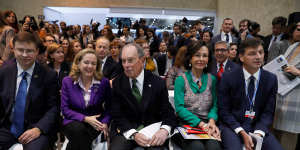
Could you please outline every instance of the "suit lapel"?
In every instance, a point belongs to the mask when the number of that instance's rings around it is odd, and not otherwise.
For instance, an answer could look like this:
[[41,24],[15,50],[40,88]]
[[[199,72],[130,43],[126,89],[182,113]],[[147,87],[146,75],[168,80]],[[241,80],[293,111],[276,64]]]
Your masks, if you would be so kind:
[[266,83],[267,79],[265,75],[265,71],[262,69],[261,68],[260,78],[258,87],[257,92],[255,99],[254,108],[259,105],[256,105],[262,101],[260,100],[263,96],[263,91],[264,85],[268,84]]
[[232,69],[232,63],[229,59],[226,64],[225,69],[226,72],[230,72]]
[[150,77],[151,73],[149,75],[149,72],[145,71],[144,78],[143,91],[142,95],[142,99],[141,103],[143,107],[143,109],[141,110],[145,111],[153,96],[152,94],[152,90],[151,75]]
[[28,110],[28,108],[31,102],[34,98],[36,93],[39,93],[40,87],[38,86],[40,86],[42,81],[41,80],[43,75],[40,69],[41,66],[37,63],[35,63],[35,65],[32,75],[30,84],[28,90],[26,101],[25,112],[25,117]]
[[16,95],[16,89],[17,73],[17,65],[15,62],[10,69],[7,71],[11,73],[8,73],[8,82],[9,82],[8,87],[10,90],[9,89],[9,94],[8,98],[9,96],[8,106],[6,110],[6,114],[8,114],[9,109],[10,110],[14,103]]
[[120,84],[122,85],[120,85],[121,89],[120,94],[124,94],[123,96],[127,102],[128,102],[132,109],[137,111],[138,114],[138,110],[139,106],[138,108],[139,105],[136,99],[132,93],[129,81],[129,78],[125,75],[123,73],[123,77]]

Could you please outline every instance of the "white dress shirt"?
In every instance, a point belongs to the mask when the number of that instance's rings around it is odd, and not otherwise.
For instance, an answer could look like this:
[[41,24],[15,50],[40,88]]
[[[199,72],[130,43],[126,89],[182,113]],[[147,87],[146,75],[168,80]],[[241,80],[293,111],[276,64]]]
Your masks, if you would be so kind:
[[[221,40],[227,42],[226,39],[226,34],[225,36],[226,33],[222,31],[221,34]],[[229,37],[229,42],[227,43],[232,43],[232,36],[230,32],[228,33],[227,33]]]
[[33,76],[33,71],[35,66],[35,62],[29,69],[25,70],[23,70],[23,69],[17,61],[17,71],[18,69],[17,76],[16,91],[15,90],[16,95],[14,96],[17,96],[18,89],[21,81],[22,80],[22,76],[21,75],[24,71],[27,72],[27,77],[26,75],[27,82],[27,86],[28,84],[27,88],[27,92],[28,90],[31,82],[32,74]]

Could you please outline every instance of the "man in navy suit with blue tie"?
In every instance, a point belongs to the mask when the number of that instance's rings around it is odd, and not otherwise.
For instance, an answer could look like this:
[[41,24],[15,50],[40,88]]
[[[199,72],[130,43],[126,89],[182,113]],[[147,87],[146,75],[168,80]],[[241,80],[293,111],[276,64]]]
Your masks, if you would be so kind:
[[46,150],[50,148],[51,137],[56,135],[56,126],[59,112],[57,103],[58,97],[57,77],[56,72],[41,65],[35,61],[38,55],[38,43],[35,36],[31,33],[27,32],[19,32],[13,40],[13,51],[16,59],[11,61],[12,62],[0,68],[0,150],[6,150],[16,143],[21,143],[24,150]]
[[263,138],[262,150],[282,150],[281,146],[274,136],[270,133],[269,128],[272,124],[276,102],[277,84],[277,79],[275,75],[262,69],[264,57],[264,50],[261,41],[254,39],[249,39],[242,42],[239,56],[243,64],[241,68],[236,69],[231,72],[225,72],[223,75],[218,88],[218,105],[220,121],[221,136],[223,144],[225,150],[229,149],[232,150],[242,150],[243,144],[247,150],[254,150],[254,142],[249,135],[249,132],[253,133]]

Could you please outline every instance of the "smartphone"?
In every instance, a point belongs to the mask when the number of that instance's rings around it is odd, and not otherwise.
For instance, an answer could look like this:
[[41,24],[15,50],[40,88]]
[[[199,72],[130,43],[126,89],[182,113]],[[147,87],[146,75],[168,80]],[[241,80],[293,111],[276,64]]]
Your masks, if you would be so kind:
[[289,72],[286,72],[284,71],[287,66],[287,65],[288,64],[284,65],[280,68],[282,69],[284,75],[290,80],[294,80],[296,77],[296,76]]

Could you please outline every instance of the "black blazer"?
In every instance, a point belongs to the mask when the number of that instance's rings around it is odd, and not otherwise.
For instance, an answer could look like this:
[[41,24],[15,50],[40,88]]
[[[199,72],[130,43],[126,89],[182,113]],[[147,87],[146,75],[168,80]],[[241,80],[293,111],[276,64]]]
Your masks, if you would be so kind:
[[160,76],[163,76],[166,69],[167,58],[167,54],[161,54],[163,55],[159,55],[156,60],[157,60],[157,62],[158,72]]
[[269,128],[272,124],[275,110],[277,90],[277,77],[273,74],[265,70],[261,69],[261,75],[258,87],[257,96],[256,94],[254,109],[255,113],[255,117],[250,125],[244,116],[247,108],[249,111],[249,101],[246,96],[245,87],[245,81],[242,67],[239,68],[231,72],[225,72],[222,77],[221,81],[218,88],[218,109],[221,125],[225,125],[233,130],[237,128],[237,127],[241,127],[248,132],[252,132],[255,130],[263,130],[266,134],[269,132]]
[[[55,135],[57,125],[57,121],[59,113],[59,109],[57,101],[58,99],[58,95],[57,76],[55,72],[47,67],[40,64],[36,62],[31,80],[29,87],[27,96],[25,109],[24,128],[25,130],[37,127],[41,130],[43,134],[48,134]],[[10,117],[12,109],[14,105],[15,97],[16,94],[17,66],[16,62],[13,62],[0,69],[0,127],[10,128],[11,124],[9,117]]]
[[105,77],[109,79],[112,79],[119,75],[122,71],[122,67],[119,63],[115,62],[111,56],[107,57],[107,58],[104,65],[102,72],[104,76]]
[[[71,69],[71,65],[67,62],[64,61],[61,65],[61,66],[58,76],[58,88],[61,89],[62,81],[64,77],[68,76]],[[48,66],[52,69],[54,69],[53,63],[49,63]]]
[[119,76],[113,81],[112,95],[111,112],[112,117],[114,121],[112,123],[112,136],[116,134],[122,134],[130,129],[135,129],[142,125],[146,126],[156,122],[162,121],[162,125],[170,125],[173,129],[176,125],[176,119],[175,115],[174,110],[169,102],[168,93],[165,82],[159,77],[155,75],[148,71],[144,71],[144,81],[143,88],[142,99],[139,104],[136,99],[132,93],[128,77],[123,73]]

